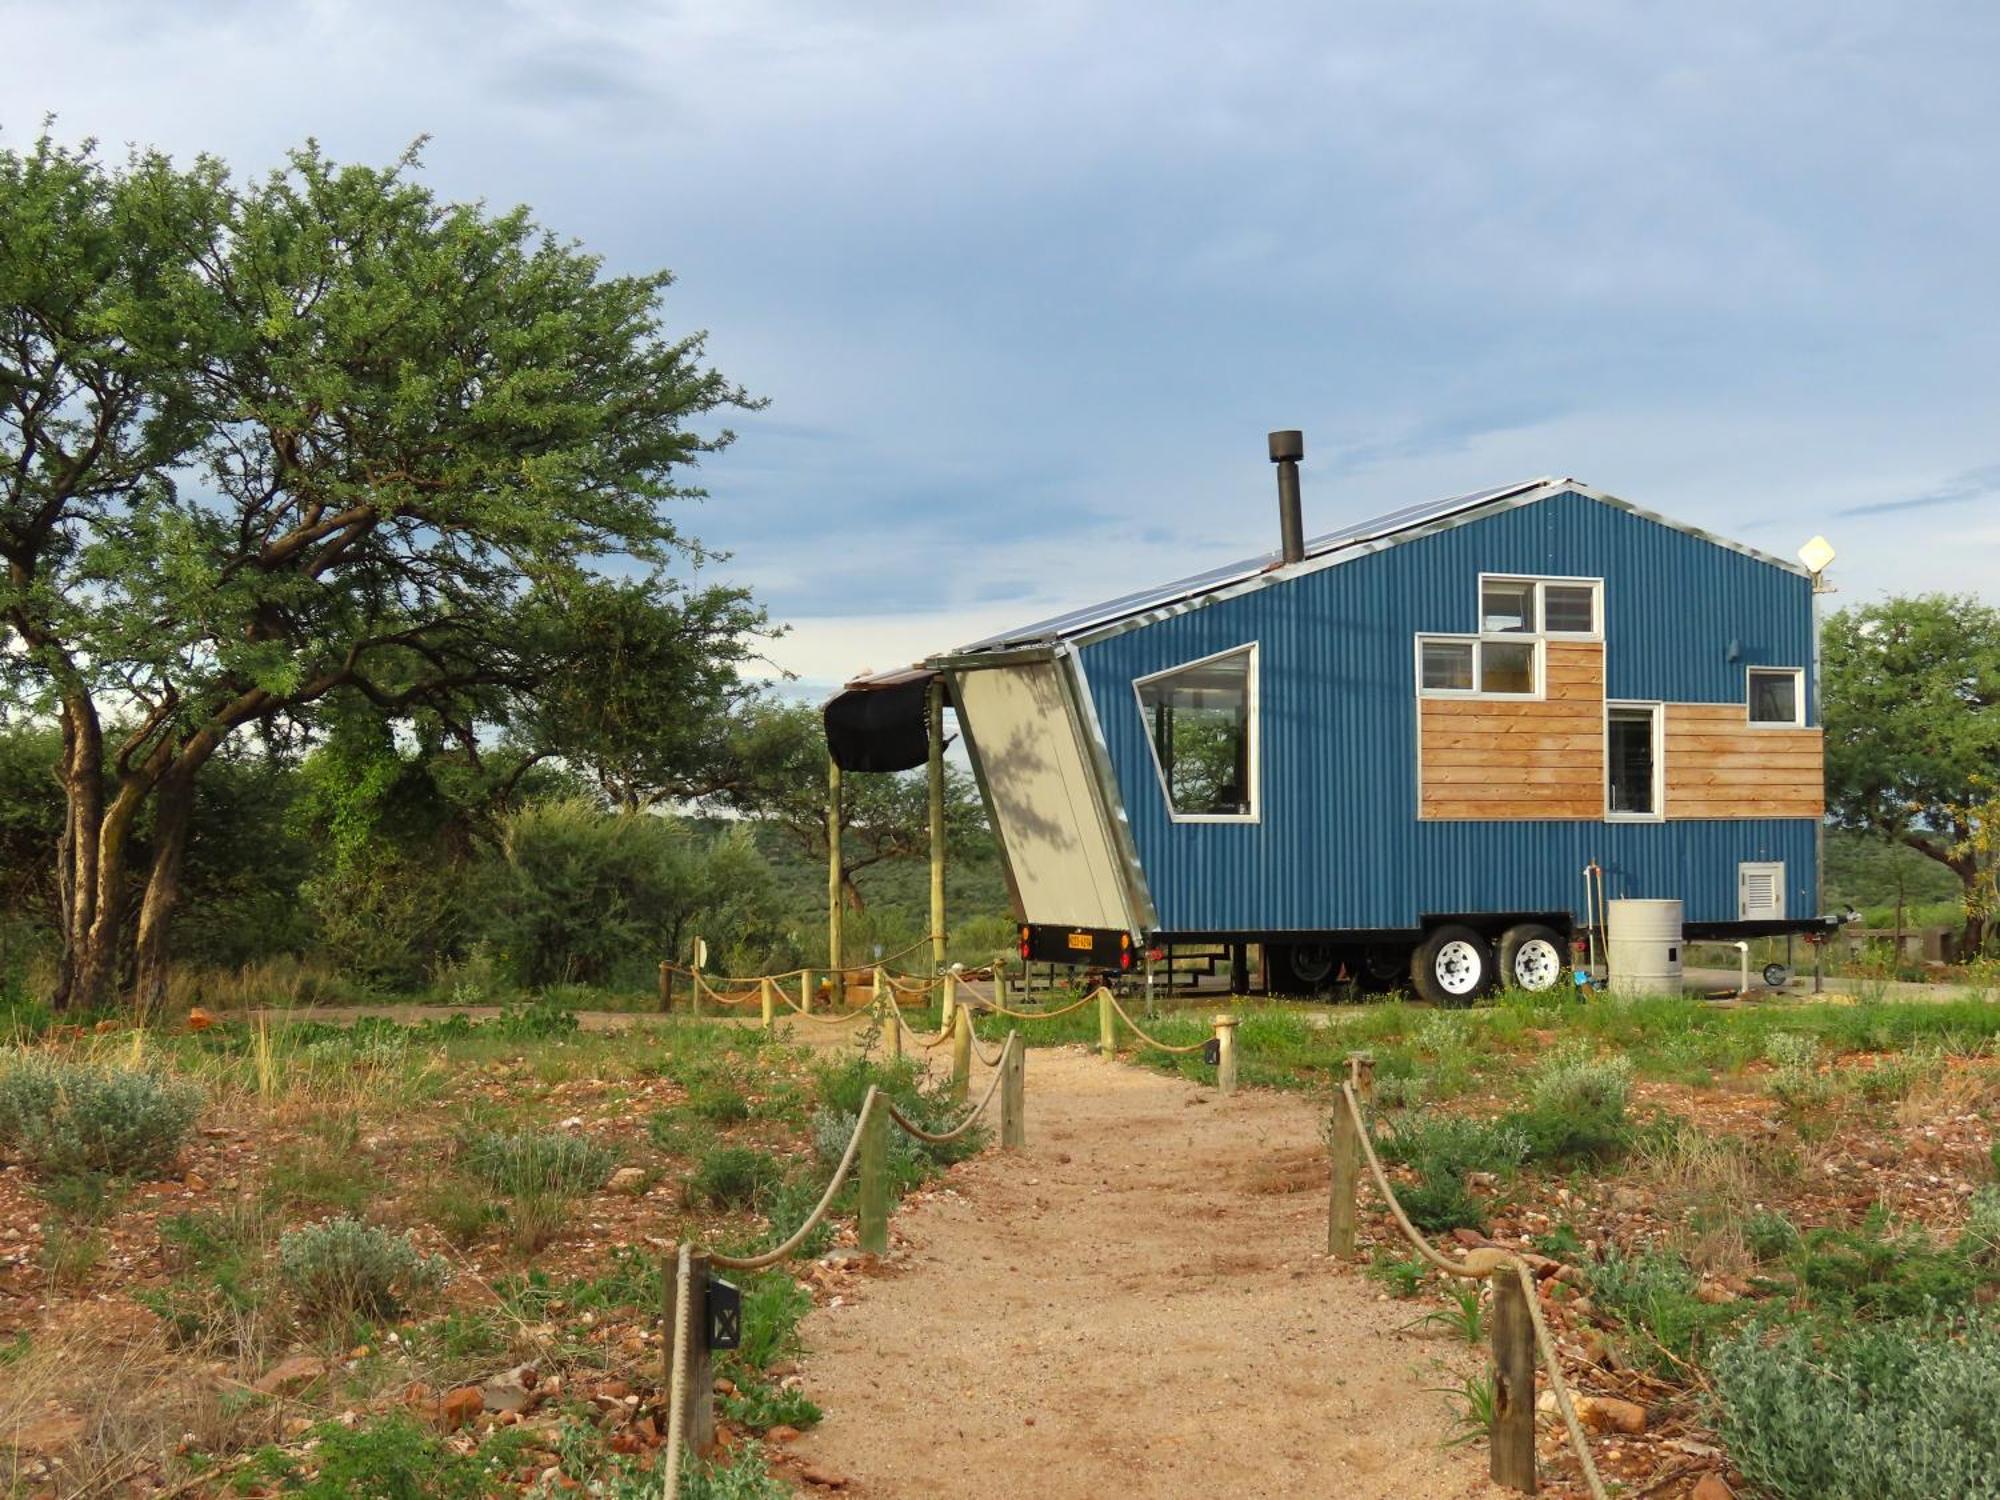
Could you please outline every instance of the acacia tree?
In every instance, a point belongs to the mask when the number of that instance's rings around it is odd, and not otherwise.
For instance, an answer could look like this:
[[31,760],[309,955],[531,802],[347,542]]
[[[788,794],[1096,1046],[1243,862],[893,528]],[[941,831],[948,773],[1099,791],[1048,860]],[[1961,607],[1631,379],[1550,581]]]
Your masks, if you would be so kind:
[[[64,909],[58,1006],[103,1002],[129,960],[139,1006],[161,998],[197,775],[227,740],[250,726],[296,725],[338,690],[389,716],[431,711],[462,722],[580,667],[538,624],[591,590],[598,566],[621,557],[658,570],[697,552],[668,519],[669,502],[697,495],[677,474],[731,439],[689,423],[748,398],[704,362],[703,336],[666,337],[659,314],[669,275],[606,277],[595,258],[538,230],[527,213],[440,202],[415,179],[414,152],[385,169],[336,165],[310,144],[282,170],[238,190],[212,160],[183,171],[150,154],[114,170],[43,139],[25,158],[0,154],[0,549],[10,573],[0,608],[23,645],[5,661],[9,696],[59,716],[67,816],[58,874]],[[134,824],[151,811],[148,867],[128,872]]]
[[1829,811],[1839,826],[1872,833],[1916,850],[1950,870],[1961,885],[1966,913],[1963,941],[1967,952],[1978,952],[1986,932],[1982,882],[1989,881],[1991,853],[1981,817],[2000,758],[2000,611],[1971,597],[1934,594],[1888,600],[1836,613],[1827,620],[1822,640]]

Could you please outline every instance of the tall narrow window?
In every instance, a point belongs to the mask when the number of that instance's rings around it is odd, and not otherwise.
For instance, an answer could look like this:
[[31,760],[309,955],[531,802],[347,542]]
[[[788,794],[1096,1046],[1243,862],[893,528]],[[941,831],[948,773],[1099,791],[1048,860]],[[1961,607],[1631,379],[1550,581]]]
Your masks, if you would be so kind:
[[1612,706],[1606,712],[1607,818],[1658,818],[1660,813],[1658,706]]
[[1802,702],[1802,672],[1798,669],[1765,669],[1751,668],[1748,672],[1748,718],[1751,723],[1794,727],[1803,725]]
[[1255,647],[1245,647],[1135,682],[1158,769],[1172,811],[1178,819],[1247,819],[1255,816],[1256,743]]

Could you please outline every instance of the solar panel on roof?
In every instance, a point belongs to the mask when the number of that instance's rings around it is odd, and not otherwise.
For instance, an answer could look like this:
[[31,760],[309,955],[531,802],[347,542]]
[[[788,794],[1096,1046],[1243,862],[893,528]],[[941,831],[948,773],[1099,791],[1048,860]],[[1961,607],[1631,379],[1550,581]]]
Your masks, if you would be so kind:
[[[1070,637],[1179,600],[1214,591],[1229,584],[1256,576],[1279,561],[1280,553],[1271,551],[1168,583],[1060,614],[959,648],[962,653],[995,650]],[[1550,482],[1545,478],[1415,504],[1308,540],[1305,549],[1307,559],[1323,557],[1343,549],[1398,533]]]

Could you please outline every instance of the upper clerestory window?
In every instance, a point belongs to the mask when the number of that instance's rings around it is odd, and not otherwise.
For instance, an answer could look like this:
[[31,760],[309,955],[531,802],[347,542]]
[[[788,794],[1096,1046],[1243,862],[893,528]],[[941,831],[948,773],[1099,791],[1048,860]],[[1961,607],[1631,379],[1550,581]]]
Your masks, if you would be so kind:
[[1258,814],[1258,703],[1257,648],[1253,643],[1136,680],[1134,685],[1163,789],[1175,821],[1254,821]]
[[1523,634],[1556,637],[1594,638],[1601,635],[1601,581],[1590,579],[1519,578],[1482,576],[1480,583],[1480,634]]

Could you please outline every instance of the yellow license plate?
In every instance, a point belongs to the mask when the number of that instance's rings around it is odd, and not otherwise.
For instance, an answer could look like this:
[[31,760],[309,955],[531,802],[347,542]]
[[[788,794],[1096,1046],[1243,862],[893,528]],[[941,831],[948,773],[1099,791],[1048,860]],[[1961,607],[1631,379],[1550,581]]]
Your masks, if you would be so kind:
[[1087,933],[1072,933],[1067,936],[1067,945],[1069,949],[1088,952],[1095,946],[1092,936]]

